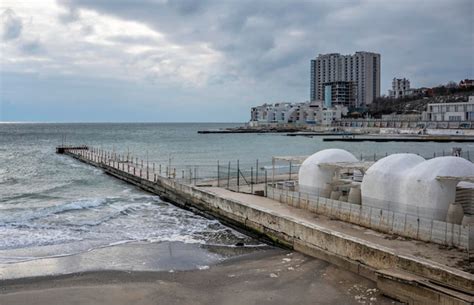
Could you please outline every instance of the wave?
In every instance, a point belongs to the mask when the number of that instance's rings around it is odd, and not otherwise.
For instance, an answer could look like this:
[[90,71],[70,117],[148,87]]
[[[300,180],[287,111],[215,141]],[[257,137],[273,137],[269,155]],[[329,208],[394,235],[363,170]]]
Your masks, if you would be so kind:
[[29,221],[45,217],[56,214],[59,214],[76,210],[88,209],[100,206],[107,203],[107,198],[97,198],[95,199],[83,199],[71,202],[61,205],[57,205],[43,208],[29,209],[12,209],[2,210],[2,215],[0,215],[0,225],[5,224],[20,224]]

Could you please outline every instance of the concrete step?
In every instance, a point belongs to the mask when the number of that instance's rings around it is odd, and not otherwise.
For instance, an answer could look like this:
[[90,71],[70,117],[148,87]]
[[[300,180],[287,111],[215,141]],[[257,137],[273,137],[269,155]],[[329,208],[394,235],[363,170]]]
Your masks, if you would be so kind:
[[390,297],[410,305],[430,305],[434,304],[451,305],[461,305],[474,304],[474,292],[461,290],[457,288],[452,287],[447,284],[442,284],[414,274],[398,269],[385,269],[376,271],[377,278],[376,280],[378,288],[386,295]]

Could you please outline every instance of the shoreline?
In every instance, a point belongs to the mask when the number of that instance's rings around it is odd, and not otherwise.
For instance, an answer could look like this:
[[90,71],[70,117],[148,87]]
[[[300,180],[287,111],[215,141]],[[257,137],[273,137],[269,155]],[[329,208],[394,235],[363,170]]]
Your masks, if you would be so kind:
[[12,280],[27,278],[38,278],[50,276],[61,276],[88,272],[113,270],[127,272],[135,271],[144,272],[150,272],[186,270],[195,270],[208,267],[239,256],[266,251],[274,248],[267,245],[246,245],[239,247],[231,245],[219,245],[161,241],[163,242],[136,242],[122,243],[110,246],[96,248],[89,251],[45,257],[40,257],[24,261],[0,264],[0,283],[5,283]]
[[306,304],[360,304],[361,299],[367,304],[395,304],[393,300],[382,296],[374,283],[360,276],[320,260],[286,250],[274,248],[234,257],[202,270],[170,271],[92,271],[61,275],[0,281],[0,303],[11,304],[64,304],[65,299],[70,303],[107,304],[148,304],[152,303],[171,304],[287,304],[295,303]]

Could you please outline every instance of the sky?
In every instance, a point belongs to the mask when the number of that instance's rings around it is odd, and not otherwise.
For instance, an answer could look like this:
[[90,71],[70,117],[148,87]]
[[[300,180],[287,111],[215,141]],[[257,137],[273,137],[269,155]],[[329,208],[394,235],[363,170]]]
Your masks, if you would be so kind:
[[387,93],[393,77],[409,77],[412,87],[431,86],[474,77],[474,0],[422,0],[412,1],[340,0],[336,1],[256,0],[0,0],[0,7],[0,121],[77,122],[244,122],[249,120],[251,106],[284,101],[303,102],[309,100],[310,60],[319,54],[330,53],[352,54],[358,50],[381,53],[381,94]]

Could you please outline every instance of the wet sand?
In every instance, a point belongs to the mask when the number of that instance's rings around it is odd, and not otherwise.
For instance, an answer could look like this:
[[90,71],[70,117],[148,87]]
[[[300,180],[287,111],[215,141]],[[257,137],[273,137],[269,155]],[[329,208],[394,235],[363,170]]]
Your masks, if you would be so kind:
[[298,253],[279,249],[271,249],[256,252],[228,259],[221,263],[197,270],[175,271],[90,271],[65,275],[15,279],[0,281],[0,304],[19,305],[35,304],[39,305],[72,304],[184,304],[259,304],[397,304],[396,302],[381,295],[374,283],[352,273],[338,268],[323,261],[311,258]]

